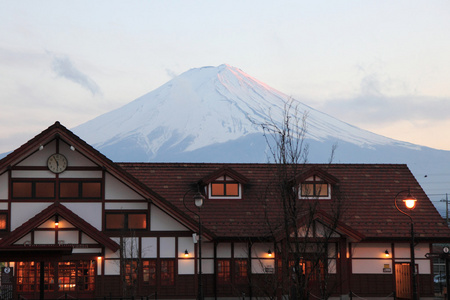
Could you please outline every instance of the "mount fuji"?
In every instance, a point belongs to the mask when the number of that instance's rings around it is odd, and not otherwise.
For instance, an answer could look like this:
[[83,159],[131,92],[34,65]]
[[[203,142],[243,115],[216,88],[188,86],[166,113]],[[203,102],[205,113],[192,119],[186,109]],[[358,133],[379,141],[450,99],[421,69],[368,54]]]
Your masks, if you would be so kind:
[[[192,69],[176,77],[160,87],[119,108],[73,128],[73,132],[114,161],[129,162],[233,162],[262,163],[268,161],[266,142],[261,125],[271,119],[278,123],[282,121],[285,104],[290,97],[245,73],[237,68],[224,64],[217,67],[207,67]],[[337,144],[333,162],[338,163],[406,163],[435,204],[443,206],[439,201],[446,192],[446,185],[442,180],[442,174],[446,174],[445,182],[450,182],[450,175],[446,168],[450,163],[450,151],[438,150],[392,139],[358,128],[319,111],[300,102],[296,102],[300,112],[307,112],[307,129],[306,140],[309,144],[308,162],[326,162],[330,157],[332,145]],[[439,174],[439,183],[433,180],[433,174]]]

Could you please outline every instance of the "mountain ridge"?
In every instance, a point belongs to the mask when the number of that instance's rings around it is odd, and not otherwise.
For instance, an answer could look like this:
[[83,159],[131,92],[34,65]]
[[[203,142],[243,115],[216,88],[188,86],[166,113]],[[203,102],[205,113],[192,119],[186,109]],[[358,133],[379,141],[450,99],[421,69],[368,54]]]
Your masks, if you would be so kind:
[[[149,157],[143,161],[159,161],[158,150],[182,145],[187,152],[197,150],[218,143],[223,143],[238,139],[245,135],[262,132],[262,128],[256,124],[268,123],[270,118],[278,121],[283,115],[284,105],[291,97],[252,77],[239,69],[224,64],[217,67],[205,67],[188,70],[156,89],[113,111],[104,114],[74,128],[74,132],[99,149],[109,147],[124,139],[135,141],[134,145]],[[296,102],[301,112],[308,111],[308,123],[307,138],[322,141],[331,137],[357,144],[362,147],[369,147],[380,144],[393,144],[404,147],[421,148],[416,145],[391,139],[383,136],[377,135],[336,119],[300,102]]]

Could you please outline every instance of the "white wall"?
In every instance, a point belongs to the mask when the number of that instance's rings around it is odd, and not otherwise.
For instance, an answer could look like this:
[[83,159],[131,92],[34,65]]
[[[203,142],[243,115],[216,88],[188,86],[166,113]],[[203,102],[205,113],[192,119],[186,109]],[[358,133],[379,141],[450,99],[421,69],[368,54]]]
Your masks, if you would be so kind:
[[31,203],[23,202],[18,203],[11,203],[11,231],[14,230],[43,210],[53,203],[37,203],[35,202]]
[[85,203],[87,202],[79,203],[69,203],[65,202],[63,205],[83,219],[87,222],[100,231],[102,230],[102,203]]
[[0,176],[0,199],[8,199],[8,175],[9,174],[5,173],[1,175]]
[[151,205],[150,222],[150,230],[153,231],[187,231],[188,229],[154,205]]
[[108,173],[106,173],[105,180],[105,200],[118,200],[122,199],[137,200],[143,200],[144,198],[135,192],[123,183]]

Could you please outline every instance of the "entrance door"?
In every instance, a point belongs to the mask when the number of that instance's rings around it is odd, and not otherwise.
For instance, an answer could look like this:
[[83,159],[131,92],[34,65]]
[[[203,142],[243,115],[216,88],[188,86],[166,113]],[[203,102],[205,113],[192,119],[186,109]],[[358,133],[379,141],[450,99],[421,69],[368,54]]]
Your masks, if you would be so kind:
[[396,295],[398,298],[411,299],[412,291],[411,287],[411,283],[410,264],[408,263],[397,263],[395,266],[395,270],[396,290]]
[[[410,299],[412,299],[412,277],[411,272],[410,263],[396,263],[395,266],[395,272],[396,290],[396,294],[397,298]],[[417,270],[417,264],[416,267],[416,274],[418,273]]]

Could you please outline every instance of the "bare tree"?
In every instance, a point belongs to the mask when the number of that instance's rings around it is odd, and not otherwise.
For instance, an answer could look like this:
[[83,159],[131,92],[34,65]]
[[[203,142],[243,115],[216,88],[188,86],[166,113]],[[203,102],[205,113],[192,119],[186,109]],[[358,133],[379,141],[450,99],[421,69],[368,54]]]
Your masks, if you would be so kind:
[[120,237],[120,267],[122,290],[122,296],[136,296],[138,289],[139,275],[139,271],[141,263],[141,258],[138,238],[135,236],[135,232],[131,230],[124,230]]
[[[261,125],[269,148],[269,161],[274,164],[276,170],[273,175],[272,184],[267,187],[266,194],[262,196],[266,210],[267,225],[274,242],[278,254],[275,278],[266,277],[270,282],[264,288],[272,287],[270,293],[276,290],[278,295],[290,295],[292,299],[307,299],[311,294],[322,299],[328,298],[333,287],[330,286],[330,262],[335,261],[336,249],[336,244],[330,242],[335,235],[335,231],[342,216],[343,208],[342,196],[337,187],[333,187],[333,197],[324,205],[316,199],[321,194],[320,190],[313,192],[305,191],[309,186],[303,183],[298,179],[312,167],[307,165],[308,160],[309,146],[306,140],[308,112],[300,112],[295,100],[291,99],[285,103],[282,122],[271,119]],[[332,162],[336,148],[334,144],[328,163]],[[277,209],[275,215],[273,209],[276,205]],[[326,184],[322,188],[328,188]]]

